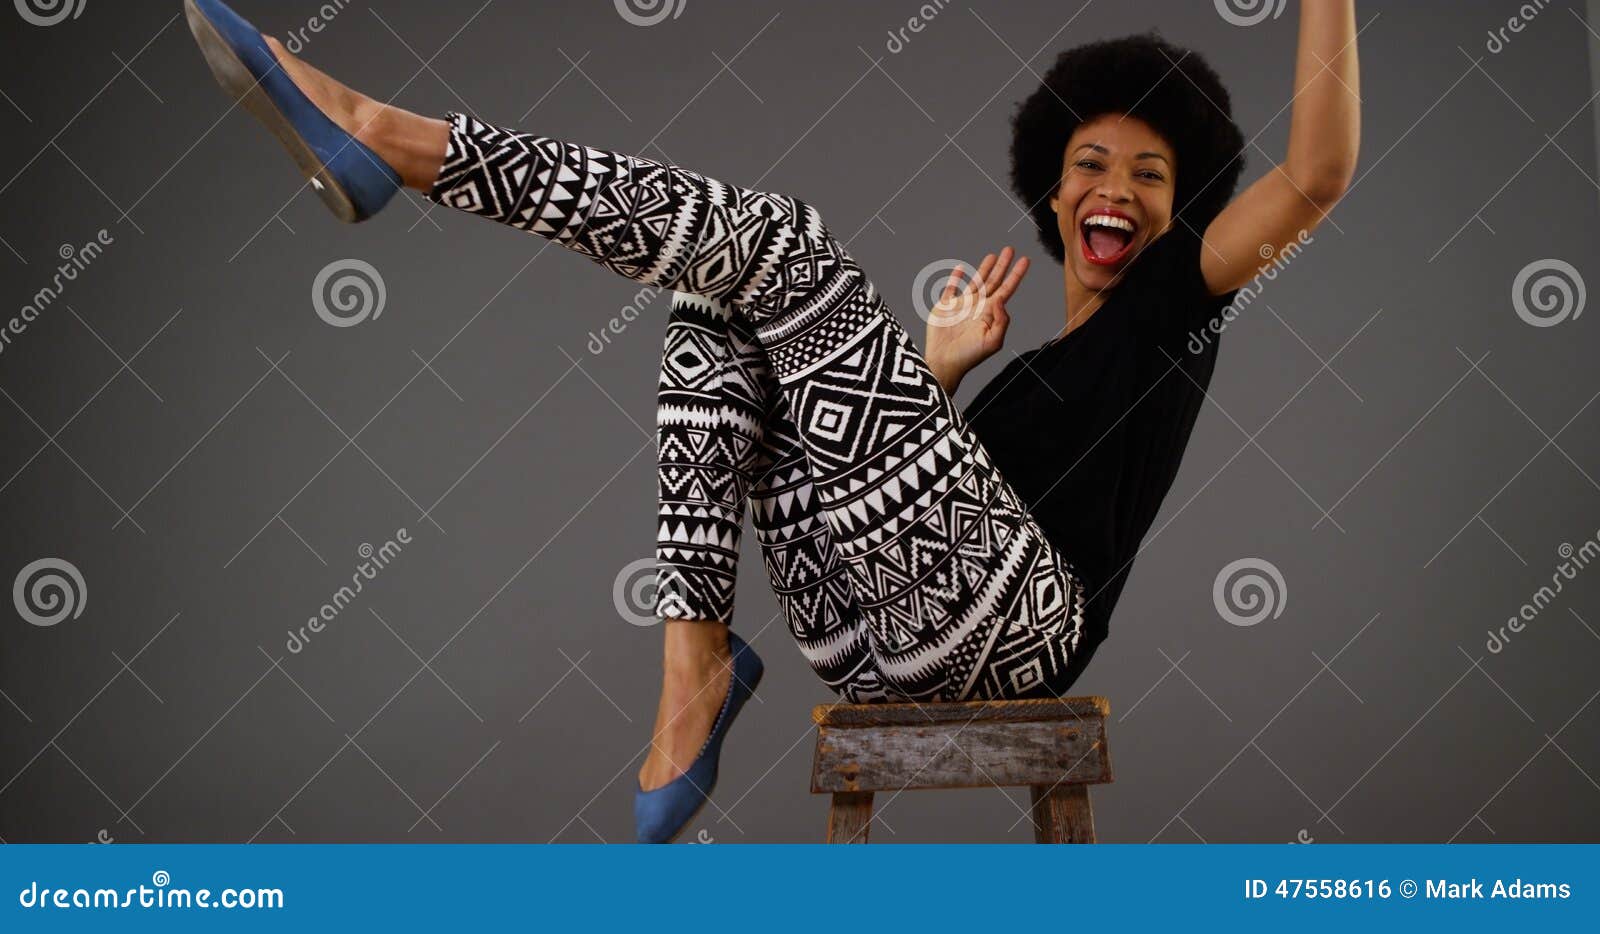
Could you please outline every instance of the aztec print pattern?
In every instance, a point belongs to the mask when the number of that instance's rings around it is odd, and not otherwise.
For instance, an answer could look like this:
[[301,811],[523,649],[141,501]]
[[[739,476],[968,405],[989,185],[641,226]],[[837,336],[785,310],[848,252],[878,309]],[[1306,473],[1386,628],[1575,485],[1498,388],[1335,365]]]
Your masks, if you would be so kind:
[[817,504],[803,447],[768,363],[748,324],[727,304],[680,291],[673,294],[662,359],[657,414],[659,507],[657,617],[732,622],[739,547],[747,501],[772,587],[792,635],[817,676],[852,704],[896,699],[877,670],[861,611]]
[[[727,185],[678,166],[494,127],[463,114],[451,114],[448,152],[429,198],[551,239],[630,279],[727,304],[763,350],[798,443],[810,484],[805,505],[795,497],[764,521],[791,524],[808,509],[819,515],[847,582],[881,682],[898,697],[927,701],[1036,696],[1064,691],[1082,667],[1084,584],[1071,564],[1051,546],[872,285],[810,206],[794,198]],[[688,539],[727,541],[728,512],[675,517],[696,524]],[[825,578],[826,568],[802,562],[782,568],[780,587]],[[717,577],[726,555],[706,562],[710,611],[727,588]],[[775,482],[794,482],[788,471]]]

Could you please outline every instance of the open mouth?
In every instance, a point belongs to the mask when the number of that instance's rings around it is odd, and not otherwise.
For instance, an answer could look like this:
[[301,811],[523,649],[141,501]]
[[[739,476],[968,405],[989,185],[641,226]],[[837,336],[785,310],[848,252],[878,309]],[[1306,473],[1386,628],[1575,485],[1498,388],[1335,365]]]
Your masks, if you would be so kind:
[[1101,209],[1093,212],[1084,218],[1080,225],[1080,239],[1084,256],[1088,261],[1097,265],[1110,266],[1121,262],[1131,250],[1138,227],[1132,219],[1118,212]]

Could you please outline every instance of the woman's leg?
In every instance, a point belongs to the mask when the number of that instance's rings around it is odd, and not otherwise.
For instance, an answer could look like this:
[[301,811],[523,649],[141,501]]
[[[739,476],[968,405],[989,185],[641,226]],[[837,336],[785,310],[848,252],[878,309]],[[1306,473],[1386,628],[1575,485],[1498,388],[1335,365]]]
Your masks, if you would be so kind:
[[729,331],[727,309],[697,296],[673,293],[660,369],[657,414],[658,537],[656,547],[658,576],[657,617],[732,622],[737,566],[752,465],[765,416],[765,401],[739,364]]
[[788,414],[784,396],[774,392],[764,438],[760,478],[750,494],[753,519],[769,579],[793,637],[813,670],[848,703],[868,703],[907,699],[890,685],[877,665],[877,645],[846,568],[834,546],[815,491],[800,436]]
[[281,42],[270,36],[262,36],[286,75],[329,119],[379,155],[401,178],[406,187],[425,192],[436,176],[448,142],[449,127],[446,121],[424,116],[380,102],[347,86],[292,54]]
[[731,302],[750,325],[767,354],[800,435],[822,512],[868,623],[881,642],[880,669],[898,691],[918,699],[1012,696],[1061,689],[1076,677],[1083,627],[1083,583],[1045,538],[873,287],[810,206],[793,198],[728,185],[676,166],[495,127],[458,113],[451,116],[448,151],[429,198],[552,239],[631,279]]
[[748,481],[745,470],[760,431],[759,401],[747,399],[730,369],[726,327],[673,298],[660,369],[657,415],[658,528],[655,615],[662,621],[664,633],[663,680],[650,750],[638,774],[641,789],[662,787],[688,769],[706,740],[726,695],[732,675],[728,635],[733,613],[737,564]]
[[[682,292],[673,294],[661,370],[658,415],[658,484],[659,496],[657,616],[666,621],[703,620],[730,622],[746,501],[752,502],[765,565],[790,631],[819,677],[848,701],[862,703],[889,698],[872,656],[863,618],[815,503],[803,451],[766,358],[748,326],[727,304]],[[697,717],[688,741],[698,747],[711,722]],[[656,742],[658,747],[673,745],[670,738]]]

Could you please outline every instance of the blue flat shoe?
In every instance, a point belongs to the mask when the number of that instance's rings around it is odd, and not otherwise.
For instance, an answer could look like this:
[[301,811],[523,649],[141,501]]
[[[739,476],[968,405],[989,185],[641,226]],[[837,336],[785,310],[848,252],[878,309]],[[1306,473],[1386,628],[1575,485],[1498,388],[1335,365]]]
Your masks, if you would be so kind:
[[733,721],[746,701],[752,696],[763,674],[764,666],[752,648],[731,631],[728,636],[732,659],[732,677],[722,708],[701,751],[685,773],[658,789],[637,791],[635,801],[636,838],[639,843],[672,843],[694,819],[706,803],[715,785],[722,743]]
[[185,0],[185,16],[210,68],[222,88],[262,122],[285,147],[326,205],[343,221],[355,222],[367,219],[383,207],[404,184],[398,173],[375,153],[337,125],[308,99],[288,76],[258,30],[219,0]]

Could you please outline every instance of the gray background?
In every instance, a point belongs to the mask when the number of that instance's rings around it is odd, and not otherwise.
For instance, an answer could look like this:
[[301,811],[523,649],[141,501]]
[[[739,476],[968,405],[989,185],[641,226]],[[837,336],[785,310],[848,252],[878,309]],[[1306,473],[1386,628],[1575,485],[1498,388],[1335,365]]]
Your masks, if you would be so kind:
[[[410,197],[359,228],[334,223],[265,134],[217,92],[172,1],[88,4],[77,19],[42,28],[0,9],[0,267],[7,318],[51,280],[58,249],[107,231],[115,241],[0,358],[0,568],[6,584],[35,558],[68,559],[88,584],[83,615],[46,629],[0,615],[0,837],[15,841],[614,841],[631,839],[630,792],[657,698],[660,633],[628,623],[613,599],[618,572],[653,550],[653,395],[667,303],[659,297],[598,356],[584,345],[636,292],[583,259]],[[1527,264],[1554,256],[1600,284],[1590,53],[1599,43],[1580,6],[1555,1],[1495,55],[1485,45],[1516,3],[1360,3],[1364,143],[1357,184],[1308,248],[1226,332],[1210,401],[1099,655],[1074,692],[1108,696],[1117,782],[1094,793],[1098,830],[1107,842],[1600,840],[1600,571],[1586,571],[1497,655],[1484,643],[1554,572],[1562,543],[1580,546],[1600,529],[1594,336],[1600,311],[1533,328],[1513,311],[1512,281]],[[918,11],[913,3],[689,1],[677,18],[639,28],[605,2],[352,3],[309,40],[304,55],[355,85],[424,113],[466,108],[497,122],[663,159],[817,203],[919,338],[910,282],[927,263],[1014,245],[1042,257],[1004,186],[1009,112],[1062,47],[1152,27],[1209,57],[1232,90],[1253,179],[1285,148],[1297,12],[1237,28],[1207,3],[949,3],[895,55],[887,36]],[[826,802],[808,795],[811,704],[830,699],[787,639],[748,533],[736,625],[768,658],[768,678],[728,745],[721,787],[693,835],[719,842],[820,840]],[[1023,795],[992,790],[879,796],[884,842],[1029,840]],[[388,289],[382,317],[335,329],[313,313],[311,282],[332,260],[371,262]],[[962,386],[963,403],[1015,352],[1050,338],[1063,320],[1058,266],[1040,263],[1014,300],[1007,348]],[[1267,560],[1283,573],[1282,615],[1247,628],[1225,622],[1211,596],[1220,569],[1240,557]],[[356,569],[360,544],[381,544],[403,526],[414,542],[302,653],[284,642]],[[276,35],[305,25],[316,4],[254,2],[242,10]]]

